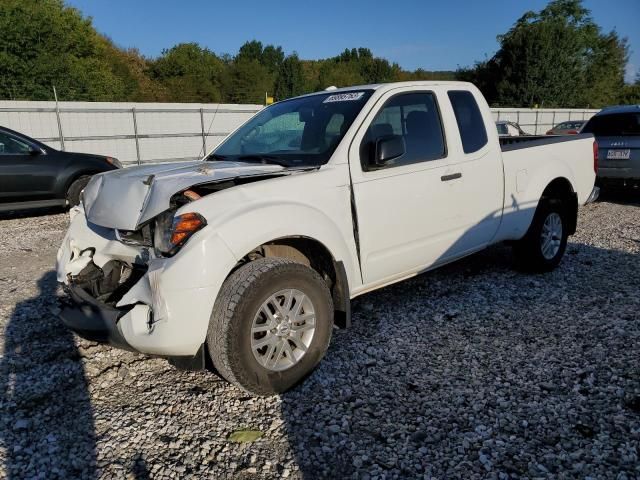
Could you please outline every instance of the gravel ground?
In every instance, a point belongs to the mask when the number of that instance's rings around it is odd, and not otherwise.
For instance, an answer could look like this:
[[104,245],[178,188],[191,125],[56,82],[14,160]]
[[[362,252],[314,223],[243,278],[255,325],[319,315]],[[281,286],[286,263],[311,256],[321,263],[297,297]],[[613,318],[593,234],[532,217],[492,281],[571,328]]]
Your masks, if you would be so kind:
[[[640,204],[615,199],[581,208],[578,234],[571,238],[563,265],[550,275],[528,276],[512,271],[510,250],[502,245],[443,269],[354,300],[354,327],[336,332],[326,359],[306,383],[281,397],[252,398],[210,374],[179,372],[160,359],[152,359],[78,340],[62,328],[55,315],[58,294],[51,266],[68,221],[65,213],[0,219],[0,319],[2,356],[0,362],[0,478],[485,478],[640,478]],[[260,431],[261,437],[252,442],[234,443],[229,436],[241,430]]]

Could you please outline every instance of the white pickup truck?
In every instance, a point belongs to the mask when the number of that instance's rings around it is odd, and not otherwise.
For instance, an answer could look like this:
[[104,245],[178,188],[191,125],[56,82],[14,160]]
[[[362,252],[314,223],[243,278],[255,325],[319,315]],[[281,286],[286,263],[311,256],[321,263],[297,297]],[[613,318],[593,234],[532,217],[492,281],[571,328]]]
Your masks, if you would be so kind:
[[290,99],[265,108],[229,136],[202,161],[137,167],[96,175],[83,192],[82,204],[71,211],[72,221],[57,257],[57,275],[72,298],[59,314],[66,325],[81,336],[151,355],[166,357],[180,368],[208,368],[251,393],[265,395],[286,391],[311,372],[326,352],[334,326],[349,326],[351,298],[457,260],[499,242],[512,242],[517,264],[527,270],[548,271],[559,265],[569,236],[575,232],[578,206],[593,199],[597,151],[592,135],[564,137],[523,137],[500,143],[487,103],[473,84],[455,82],[408,82],[336,89]]

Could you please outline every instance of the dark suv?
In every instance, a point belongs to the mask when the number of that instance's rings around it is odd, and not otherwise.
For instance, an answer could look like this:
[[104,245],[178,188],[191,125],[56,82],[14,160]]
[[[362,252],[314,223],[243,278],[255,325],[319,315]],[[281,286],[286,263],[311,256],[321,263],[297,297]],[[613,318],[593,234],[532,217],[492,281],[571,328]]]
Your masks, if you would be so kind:
[[626,106],[608,107],[599,112],[587,122],[580,133],[593,133],[599,146],[599,158],[598,181],[602,186],[621,186],[640,187],[640,105],[628,105]]
[[80,194],[92,175],[120,168],[121,164],[118,160],[110,157],[90,154],[58,151],[36,140],[4,127],[0,127],[0,212],[32,208],[74,205],[79,203]]

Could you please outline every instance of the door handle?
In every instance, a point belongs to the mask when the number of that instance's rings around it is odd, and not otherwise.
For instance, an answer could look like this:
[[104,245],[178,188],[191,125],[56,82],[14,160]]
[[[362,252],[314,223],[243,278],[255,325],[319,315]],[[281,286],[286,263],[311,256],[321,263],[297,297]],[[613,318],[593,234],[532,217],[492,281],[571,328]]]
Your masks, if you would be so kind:
[[441,181],[449,181],[457,179],[462,177],[462,173],[460,172],[456,173],[441,176]]

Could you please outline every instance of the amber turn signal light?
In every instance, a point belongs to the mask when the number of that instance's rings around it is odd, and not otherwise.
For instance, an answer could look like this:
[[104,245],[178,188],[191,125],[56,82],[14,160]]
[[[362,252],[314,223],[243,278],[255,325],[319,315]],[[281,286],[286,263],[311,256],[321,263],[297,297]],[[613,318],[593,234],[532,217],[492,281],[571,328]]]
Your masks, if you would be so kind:
[[200,229],[205,225],[204,219],[198,213],[186,213],[175,217],[172,230],[171,243],[174,245],[178,245],[184,242],[194,233]]

